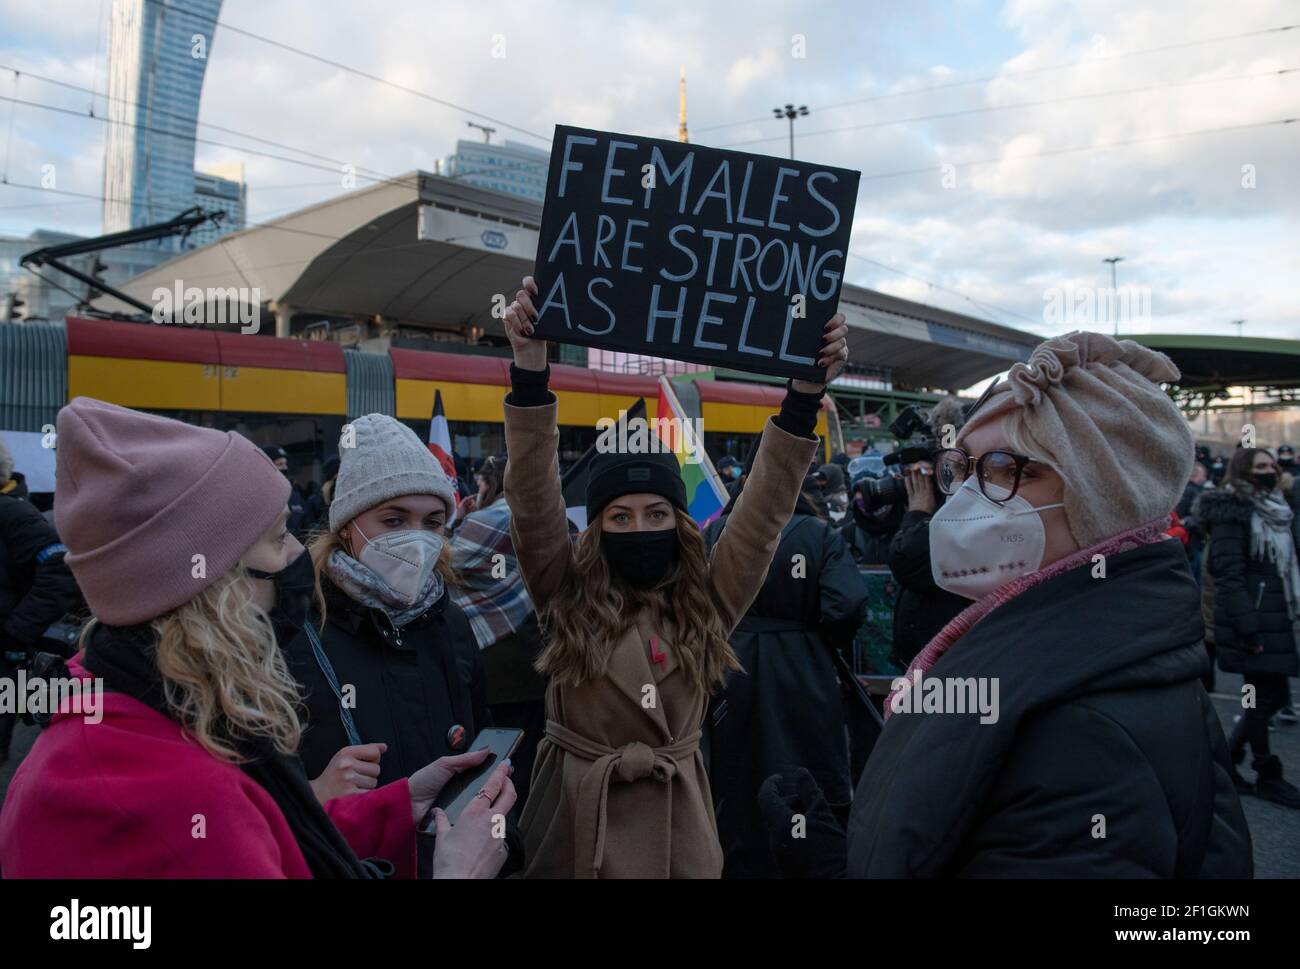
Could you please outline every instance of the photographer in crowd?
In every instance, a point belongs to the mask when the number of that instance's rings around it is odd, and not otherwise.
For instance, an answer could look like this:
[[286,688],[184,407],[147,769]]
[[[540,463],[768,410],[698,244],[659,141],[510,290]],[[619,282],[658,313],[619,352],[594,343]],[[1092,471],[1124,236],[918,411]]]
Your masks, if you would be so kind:
[[935,483],[933,462],[929,460],[941,438],[952,435],[964,423],[961,405],[952,397],[934,407],[927,422],[910,409],[890,428],[905,440],[918,430],[926,429],[930,436],[919,444],[906,444],[897,452],[906,496],[906,509],[892,542],[887,563],[900,588],[895,610],[891,661],[900,669],[905,669],[940,629],[968,604],[962,597],[940,587],[932,575],[929,523],[946,499]]
[[877,491],[884,484],[888,484],[881,455],[869,454],[853,458],[846,471],[850,481],[849,513],[839,527],[855,563],[861,566],[882,566],[887,563],[891,544],[901,522],[906,506],[903,501],[877,501]]

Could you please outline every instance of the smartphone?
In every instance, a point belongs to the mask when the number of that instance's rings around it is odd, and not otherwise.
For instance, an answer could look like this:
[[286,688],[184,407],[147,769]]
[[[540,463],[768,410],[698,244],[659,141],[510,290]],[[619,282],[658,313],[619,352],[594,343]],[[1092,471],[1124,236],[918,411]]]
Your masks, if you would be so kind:
[[[467,752],[488,748],[491,753],[482,764],[454,776],[445,786],[436,799],[433,806],[443,810],[452,824],[456,823],[460,814],[484,787],[491,773],[501,761],[511,757],[523,738],[524,731],[514,728],[488,728],[478,734]],[[421,830],[425,833],[435,833],[434,814],[432,808],[422,821]]]

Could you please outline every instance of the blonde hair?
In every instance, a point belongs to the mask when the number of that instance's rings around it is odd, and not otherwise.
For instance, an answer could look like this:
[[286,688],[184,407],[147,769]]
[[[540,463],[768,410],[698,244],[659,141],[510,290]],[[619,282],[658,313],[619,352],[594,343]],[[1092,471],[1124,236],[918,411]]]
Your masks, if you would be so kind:
[[[313,599],[320,617],[319,630],[324,631],[327,607],[322,587],[322,578],[329,556],[337,549],[351,556],[349,548],[345,544],[337,531],[323,531],[315,534],[308,541],[307,548],[313,564],[314,580]],[[436,570],[442,577],[446,588],[450,589],[460,584],[454,572],[452,563],[451,536],[447,535],[435,566]]]
[[[296,753],[302,736],[298,687],[286,665],[267,614],[255,602],[252,582],[238,567],[225,574],[196,597],[149,623],[156,635],[156,659],[168,705],[187,733],[214,757],[236,763],[248,760],[235,746],[241,739],[264,737],[282,754]],[[92,621],[81,634],[83,649],[96,622]]]
[[727,632],[711,598],[707,554],[702,534],[694,521],[678,509],[676,528],[679,546],[678,561],[661,581],[648,590],[636,589],[614,579],[601,549],[601,520],[593,521],[577,541],[572,569],[558,594],[538,611],[547,644],[534,665],[538,671],[560,684],[575,685],[603,675],[617,642],[642,610],[649,609],[657,625],[667,620],[675,638],[673,642],[687,679],[703,692],[711,692],[722,683],[727,671],[743,669],[728,641]]

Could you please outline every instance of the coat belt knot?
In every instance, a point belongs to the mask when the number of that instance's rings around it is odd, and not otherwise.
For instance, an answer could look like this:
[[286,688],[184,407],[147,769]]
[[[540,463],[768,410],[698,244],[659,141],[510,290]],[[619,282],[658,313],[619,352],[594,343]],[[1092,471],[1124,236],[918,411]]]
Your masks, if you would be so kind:
[[[699,731],[669,746],[653,747],[635,740],[616,749],[592,740],[553,720],[546,722],[546,739],[570,754],[591,763],[580,784],[574,818],[576,851],[574,875],[578,878],[596,878],[602,866],[606,832],[607,804],[610,784],[615,780],[627,784],[652,777],[662,782],[670,782],[677,772],[677,762],[695,756],[700,738]],[[667,803],[668,816],[644,821],[662,826],[665,844],[671,823],[671,799]]]
[[616,775],[619,781],[627,783],[653,776],[660,781],[670,780],[676,774],[676,763],[670,758],[662,755],[656,756],[656,751],[640,741],[634,741],[621,748],[617,755]]

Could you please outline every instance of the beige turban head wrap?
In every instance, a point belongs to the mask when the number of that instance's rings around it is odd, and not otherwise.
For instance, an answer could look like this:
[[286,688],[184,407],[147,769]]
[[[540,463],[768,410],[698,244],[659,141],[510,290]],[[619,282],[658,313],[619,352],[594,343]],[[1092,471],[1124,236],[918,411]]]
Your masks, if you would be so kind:
[[999,419],[1013,448],[1054,468],[1065,482],[1064,509],[1074,539],[1082,549],[1170,513],[1180,498],[1194,462],[1194,438],[1178,407],[1156,382],[1176,382],[1181,373],[1167,356],[1129,340],[1117,340],[1096,332],[1075,332],[1040,343],[1026,363],[1016,363],[962,428],[958,444],[975,428]]

